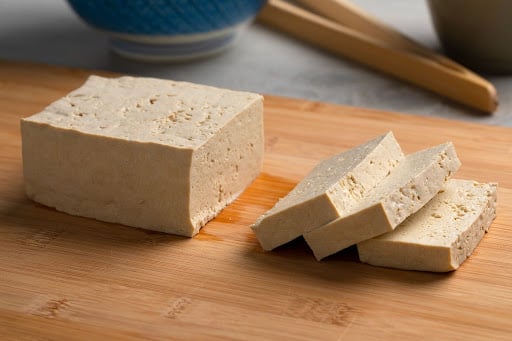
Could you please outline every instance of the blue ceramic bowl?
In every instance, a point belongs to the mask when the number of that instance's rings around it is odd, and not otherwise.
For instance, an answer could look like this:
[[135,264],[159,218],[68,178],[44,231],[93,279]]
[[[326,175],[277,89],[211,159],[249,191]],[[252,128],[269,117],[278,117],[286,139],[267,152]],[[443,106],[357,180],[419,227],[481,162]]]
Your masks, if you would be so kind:
[[249,24],[267,1],[264,0],[110,0],[68,0],[74,11],[88,24],[110,35],[112,49],[122,55],[132,58],[149,61],[164,61],[181,60],[206,56],[223,50],[232,43],[245,26]]

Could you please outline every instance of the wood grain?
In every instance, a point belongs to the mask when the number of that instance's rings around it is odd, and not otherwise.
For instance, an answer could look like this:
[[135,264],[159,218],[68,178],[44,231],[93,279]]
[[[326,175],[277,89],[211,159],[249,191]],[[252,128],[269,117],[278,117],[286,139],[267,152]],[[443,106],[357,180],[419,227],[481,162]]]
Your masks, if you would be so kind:
[[[80,85],[91,72],[42,65],[0,62],[0,340],[73,339],[181,340],[202,339],[350,340],[355,339],[479,339],[508,340],[512,335],[512,134],[511,129],[266,96],[265,101],[266,152],[263,172],[243,195],[211,222],[192,240],[68,215],[31,202],[24,196],[20,148],[19,119],[37,112],[52,101]],[[392,129],[407,153],[449,140],[454,142],[463,165],[456,177],[499,182],[498,217],[474,254],[455,273],[437,274],[379,268],[359,263],[354,249],[343,251],[321,262],[316,261],[301,239],[272,252],[263,252],[249,227],[252,222],[297,183],[319,160],[358,144]]]

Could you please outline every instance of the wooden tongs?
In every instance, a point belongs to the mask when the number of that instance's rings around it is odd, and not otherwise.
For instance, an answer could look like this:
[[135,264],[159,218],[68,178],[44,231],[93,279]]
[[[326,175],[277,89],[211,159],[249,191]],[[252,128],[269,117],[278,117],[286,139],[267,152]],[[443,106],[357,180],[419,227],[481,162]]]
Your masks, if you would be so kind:
[[451,99],[455,101],[488,113],[494,112],[498,103],[496,91],[493,85],[478,75],[452,60],[417,43],[367,14],[346,0],[296,0],[315,13],[282,0],[270,0],[258,16],[259,21],[273,28],[283,31],[318,47],[353,60]]

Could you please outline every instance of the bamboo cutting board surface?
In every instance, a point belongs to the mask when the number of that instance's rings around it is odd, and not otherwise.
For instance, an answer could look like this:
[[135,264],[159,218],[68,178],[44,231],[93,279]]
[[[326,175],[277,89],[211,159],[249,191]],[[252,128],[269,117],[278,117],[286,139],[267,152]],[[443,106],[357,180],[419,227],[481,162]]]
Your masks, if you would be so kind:
[[[0,61],[0,339],[81,339],[85,340],[104,339],[205,339],[348,340],[368,338],[379,339],[511,339],[512,330],[512,129],[502,128],[268,96],[265,100],[266,153],[262,174],[239,198],[191,239],[157,233],[68,215],[32,202],[24,196],[19,119],[37,112],[53,101],[80,85],[92,71]],[[348,249],[318,263],[301,239],[272,252],[263,252],[248,225],[283,196],[320,160],[384,133],[391,129],[407,153],[450,140],[454,142],[463,165],[455,177],[499,182],[498,217],[474,254],[455,273],[439,274],[379,268],[359,263],[355,249]]]

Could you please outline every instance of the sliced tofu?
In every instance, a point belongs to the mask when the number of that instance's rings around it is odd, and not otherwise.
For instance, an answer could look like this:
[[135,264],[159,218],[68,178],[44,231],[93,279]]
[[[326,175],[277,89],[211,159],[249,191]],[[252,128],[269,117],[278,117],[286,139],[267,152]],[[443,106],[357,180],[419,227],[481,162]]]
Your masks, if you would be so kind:
[[423,208],[405,221],[392,232],[362,242],[357,245],[360,261],[374,265],[401,269],[440,272],[451,271],[457,269],[473,251],[488,230],[496,215],[497,185],[492,183],[485,184],[464,180],[449,180],[443,191],[436,196]]
[[237,197],[260,172],[263,154],[263,97],[256,94],[232,91],[189,83],[147,78],[124,77],[113,79],[91,76],[82,87],[53,103],[41,112],[21,121],[25,186],[27,194],[33,200],[67,213],[154,230],[188,236],[194,236],[203,225]]
[[364,198],[370,190],[384,179],[389,173],[403,158],[403,154],[392,133],[390,132],[366,143],[324,161],[319,164],[286,196],[277,202],[274,207],[264,214],[251,226],[264,250],[271,250],[300,236],[305,232],[316,228],[343,215],[354,205]]
[[315,256],[319,260],[357,243],[391,231],[409,216],[417,211],[431,199],[443,186],[448,177],[461,166],[452,143],[446,143],[441,145],[414,153],[403,159],[396,168],[361,200],[342,216],[318,228],[305,233],[304,238],[313,251]]

